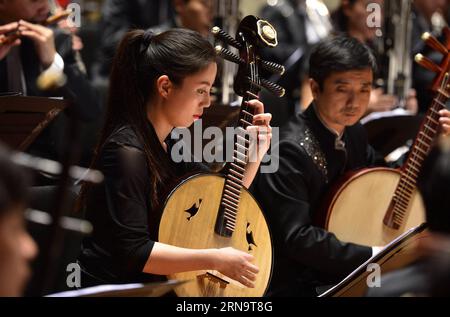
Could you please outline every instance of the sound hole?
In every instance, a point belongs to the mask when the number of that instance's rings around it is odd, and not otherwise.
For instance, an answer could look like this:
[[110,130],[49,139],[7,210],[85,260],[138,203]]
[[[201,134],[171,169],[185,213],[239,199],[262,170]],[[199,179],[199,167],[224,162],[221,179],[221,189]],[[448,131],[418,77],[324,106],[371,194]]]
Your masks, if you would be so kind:
[[254,241],[253,231],[249,230],[250,224],[251,223],[247,222],[246,237],[246,238],[248,245],[248,251],[252,251],[253,250],[252,245],[256,247],[257,247],[255,240]]
[[190,215],[187,218],[188,221],[192,220],[190,219],[196,216],[201,206],[202,200],[203,199],[199,199],[198,202],[194,203],[189,209],[184,210],[184,212],[188,213]]

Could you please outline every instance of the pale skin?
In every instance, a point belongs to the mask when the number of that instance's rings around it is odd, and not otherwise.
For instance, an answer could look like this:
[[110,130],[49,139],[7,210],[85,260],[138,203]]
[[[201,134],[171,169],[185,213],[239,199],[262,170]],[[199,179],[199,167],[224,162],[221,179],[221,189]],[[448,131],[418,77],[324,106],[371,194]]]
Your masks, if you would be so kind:
[[209,35],[213,20],[213,0],[191,0],[187,2],[183,0],[174,0],[173,2],[175,10],[180,20],[182,26],[196,31],[200,33],[206,37]]
[[[20,39],[16,39],[14,42],[10,43],[6,43],[2,45],[0,45],[0,61],[7,56],[13,46],[19,46],[21,43]],[[5,25],[0,26],[0,41],[3,41],[5,38],[5,34],[13,31],[18,29],[18,23],[16,22],[12,22],[14,23],[9,23]]]
[[26,230],[23,214],[25,206],[20,204],[14,206],[8,211],[4,211],[0,217],[0,296],[12,296],[16,297],[22,295],[27,282],[31,275],[31,270],[30,263],[37,256],[38,249],[36,244]]
[[[37,54],[44,69],[48,68],[53,63],[56,52],[53,32],[51,29],[38,24],[46,19],[49,12],[48,0],[0,0],[0,20],[4,21],[9,24],[3,25],[10,29],[5,32],[0,28],[0,36],[5,33],[15,29],[19,31],[22,37],[26,37],[32,40],[35,46]],[[4,58],[9,52],[12,46],[21,45],[19,40],[3,48],[0,45],[0,60]]]
[[[317,109],[321,118],[328,126],[340,134],[344,133],[345,127],[356,124],[361,118],[367,109],[371,93],[373,76],[371,68],[362,70],[357,70],[333,73],[325,79],[322,91],[319,87],[318,83],[311,79],[310,82],[311,88]],[[439,119],[441,126],[441,130],[442,134],[450,134],[450,111],[446,109],[440,111],[441,118]]]
[[[371,12],[366,9],[369,4],[377,4],[382,8],[384,1],[380,0],[358,0],[352,4],[347,0],[343,0],[341,5],[344,13],[348,19],[348,29],[346,30],[351,37],[358,39],[361,43],[366,43],[373,40],[376,36],[376,32],[377,28],[369,27],[366,22]],[[368,106],[366,111],[366,115],[372,112],[381,112],[391,110],[397,106],[399,101],[396,96],[384,93],[383,89],[379,88],[372,90]],[[410,89],[405,97],[404,106],[411,114],[416,114],[418,110],[418,103],[416,97],[416,93],[414,89]],[[383,17],[382,14],[377,22],[381,25],[383,24]]]
[[[203,70],[184,79],[181,85],[174,84],[167,75],[160,76],[156,82],[157,95],[147,104],[147,116],[154,128],[162,147],[167,151],[167,146],[164,142],[174,127],[188,127],[203,114],[203,110],[210,106],[210,91],[217,72],[217,67],[216,63],[211,63]],[[181,272],[207,269],[216,270],[248,287],[253,287],[259,268],[252,264],[253,256],[245,252],[231,248],[211,249],[187,249],[156,242],[142,272],[164,275]],[[271,130],[270,125],[271,115],[263,113],[263,104],[255,99],[248,103],[255,109],[253,124],[257,126],[251,129],[260,129],[267,131],[258,136],[259,142],[258,146],[264,150],[258,151],[263,154],[267,151],[271,137]],[[244,179],[244,184],[247,188],[252,182],[262,158],[262,154],[256,162],[248,164]]]

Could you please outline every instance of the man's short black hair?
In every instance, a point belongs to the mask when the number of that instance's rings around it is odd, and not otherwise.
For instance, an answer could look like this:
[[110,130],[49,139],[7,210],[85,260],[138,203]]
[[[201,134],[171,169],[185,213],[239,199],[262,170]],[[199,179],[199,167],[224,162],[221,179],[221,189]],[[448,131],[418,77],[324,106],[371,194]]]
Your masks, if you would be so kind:
[[369,47],[357,40],[357,39],[345,36],[337,36],[335,37],[327,38],[317,44],[312,50],[310,58],[309,73],[310,77],[316,81],[321,89],[323,89],[323,84],[326,78],[335,72],[339,72],[355,70],[360,70],[370,68],[375,74],[376,70],[376,59]]

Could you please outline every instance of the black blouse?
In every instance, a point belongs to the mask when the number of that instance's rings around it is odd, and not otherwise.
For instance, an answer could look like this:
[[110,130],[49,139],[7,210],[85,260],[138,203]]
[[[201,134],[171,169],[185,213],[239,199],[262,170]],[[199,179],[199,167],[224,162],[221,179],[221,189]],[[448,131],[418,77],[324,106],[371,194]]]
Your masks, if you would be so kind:
[[[86,217],[93,225],[94,229],[93,234],[83,240],[81,251],[78,261],[88,282],[83,283],[83,287],[97,284],[146,282],[164,280],[163,276],[147,274],[142,272],[158,236],[158,229],[161,216],[161,210],[151,204],[151,196],[150,173],[141,142],[130,126],[124,126],[114,132],[109,138],[103,147],[96,168],[104,174],[105,179],[103,183],[90,189],[87,194],[85,207]],[[206,170],[201,164],[189,163],[174,163],[167,153],[167,159],[174,175],[181,176],[190,172]],[[158,193],[165,192],[164,188],[158,188]]]

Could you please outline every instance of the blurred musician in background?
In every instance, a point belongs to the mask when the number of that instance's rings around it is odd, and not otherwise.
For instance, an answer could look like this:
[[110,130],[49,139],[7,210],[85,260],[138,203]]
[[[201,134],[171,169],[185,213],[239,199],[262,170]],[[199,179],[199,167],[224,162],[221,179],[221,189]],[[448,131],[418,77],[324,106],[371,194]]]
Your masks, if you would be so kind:
[[[64,89],[72,92],[77,98],[76,106],[81,118],[86,121],[95,120],[101,114],[101,110],[97,95],[80,64],[76,53],[73,49],[72,37],[70,33],[57,28],[52,28],[41,25],[49,16],[50,9],[49,0],[0,0],[0,37],[4,37],[6,33],[16,30],[20,33],[20,39],[14,41],[12,45],[0,46],[0,93],[10,92],[22,94],[26,96],[54,96],[54,93],[44,92],[37,87],[37,79],[43,72],[64,73],[67,79]],[[64,137],[64,129],[67,120],[65,113],[56,118],[42,133],[35,141],[28,150],[35,155],[56,160],[60,160],[62,156],[62,151],[67,141]]]
[[24,212],[27,205],[27,197],[28,177],[22,169],[10,161],[2,146],[0,144],[0,297],[5,296],[22,296],[26,283],[31,275],[29,262],[34,259],[37,253],[37,247],[34,241],[26,230],[24,218]]
[[286,95],[282,98],[277,98],[263,92],[262,97],[268,111],[273,113],[273,126],[281,126],[297,112],[304,108],[309,104],[311,97],[308,80],[308,58],[311,47],[319,41],[327,36],[331,30],[331,26],[328,9],[322,1],[288,0],[280,0],[278,1],[269,1],[262,9],[259,16],[270,22],[277,29],[278,45],[274,48],[263,50],[263,54],[266,60],[270,60],[285,66],[286,73],[275,81],[286,89]]
[[124,0],[107,0],[104,4],[102,23],[103,31],[101,37],[101,43],[98,75],[106,79],[109,75],[113,56],[119,42],[127,31],[133,28],[147,29],[151,28],[154,33],[161,33],[171,28],[180,27],[185,27],[196,31],[205,36],[208,35],[212,25],[212,0],[181,0],[159,1],[148,1],[144,2]]
[[[384,59],[388,52],[380,52],[377,46],[382,39],[377,36],[377,31],[383,30],[384,19],[383,15],[384,11],[380,10],[381,16],[377,17],[380,20],[376,23],[381,27],[378,28],[368,25],[368,18],[371,11],[366,9],[370,3],[378,4],[383,10],[384,6],[384,0],[342,0],[340,6],[331,14],[335,33],[342,33],[357,39],[371,48],[377,59],[379,68],[378,73],[374,74],[376,79],[380,78],[384,86],[388,76],[389,61],[386,63],[382,63],[383,57]],[[386,87],[380,87],[372,90],[369,103],[366,114],[373,112],[388,111],[393,109],[400,103],[399,96],[386,93]],[[406,94],[405,107],[412,115],[417,112],[418,107],[415,90],[410,89]],[[401,60],[396,62],[401,65]],[[400,42],[403,39],[395,39]]]

